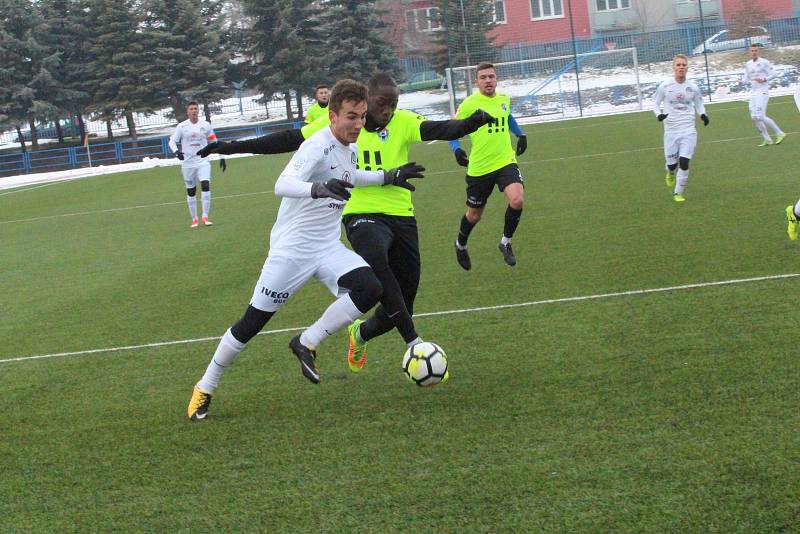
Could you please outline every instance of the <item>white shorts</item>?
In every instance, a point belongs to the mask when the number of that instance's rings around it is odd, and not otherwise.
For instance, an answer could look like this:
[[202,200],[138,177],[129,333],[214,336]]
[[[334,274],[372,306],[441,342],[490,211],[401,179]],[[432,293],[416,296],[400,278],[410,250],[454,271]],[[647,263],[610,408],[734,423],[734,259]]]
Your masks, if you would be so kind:
[[339,243],[314,258],[294,258],[283,256],[268,256],[262,269],[261,275],[256,285],[250,304],[261,311],[275,312],[312,277],[320,281],[337,297],[348,291],[338,286],[338,280],[345,274],[359,268],[368,266],[362,257]]
[[697,131],[688,131],[686,132],[665,132],[664,137],[664,153],[667,164],[672,165],[678,163],[680,157],[691,159],[694,154],[697,142]]
[[210,163],[199,167],[182,167],[182,174],[187,189],[192,188],[197,186],[198,182],[203,181],[210,181],[211,177],[211,168]]
[[760,119],[766,116],[769,94],[755,94],[750,96],[749,105],[749,111],[752,118],[756,119],[756,118]]

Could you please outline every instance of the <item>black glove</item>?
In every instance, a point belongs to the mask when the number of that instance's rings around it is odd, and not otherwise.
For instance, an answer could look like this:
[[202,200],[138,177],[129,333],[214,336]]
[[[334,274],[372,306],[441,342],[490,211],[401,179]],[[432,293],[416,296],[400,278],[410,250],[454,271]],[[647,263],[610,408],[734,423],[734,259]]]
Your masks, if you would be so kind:
[[175,154],[177,158],[177,159],[182,161],[184,160],[184,156],[183,152],[179,150]]
[[352,188],[354,184],[338,179],[331,179],[324,182],[313,182],[311,190],[311,197],[315,199],[325,197],[343,201],[349,199],[351,195],[348,189]]
[[227,168],[227,164],[225,159],[224,158],[220,158],[219,161],[219,165],[222,172],[225,172]]
[[411,191],[415,191],[415,187],[406,180],[411,178],[422,178],[425,176],[421,173],[426,170],[423,166],[419,165],[414,162],[410,162],[399,167],[384,171],[384,185],[393,185],[407,189]]
[[519,156],[523,154],[526,151],[527,147],[527,138],[524,134],[523,136],[518,137],[516,148],[516,155]]
[[459,148],[454,151],[455,157],[458,164],[463,167],[467,167],[469,162],[466,152],[463,149]]
[[203,158],[207,157],[210,153],[217,153],[221,145],[220,141],[214,141],[201,148],[196,154]]
[[710,124],[710,120],[709,118],[706,114],[702,114],[700,117],[704,125],[704,126],[708,126],[709,122]]
[[657,120],[660,122],[667,118],[668,114],[662,114],[664,113],[657,115]]
[[486,124],[498,124],[498,119],[492,116],[488,113],[481,109],[478,109],[466,119],[474,129],[473,131],[482,126]]

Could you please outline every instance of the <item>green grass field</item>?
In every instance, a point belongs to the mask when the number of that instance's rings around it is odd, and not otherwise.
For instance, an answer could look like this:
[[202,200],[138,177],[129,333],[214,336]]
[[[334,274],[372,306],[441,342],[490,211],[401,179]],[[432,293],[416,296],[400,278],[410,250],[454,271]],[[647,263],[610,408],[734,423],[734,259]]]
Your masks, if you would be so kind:
[[[798,246],[786,237],[783,209],[800,195],[797,168],[800,116],[788,97],[771,102],[770,113],[790,135],[782,146],[760,149],[744,102],[710,106],[711,126],[702,129],[684,204],[675,204],[663,182],[662,129],[650,113],[528,126],[529,149],[519,162],[526,179],[526,209],[514,242],[519,264],[507,268],[497,250],[505,204],[496,193],[470,242],[474,270],[464,273],[455,262],[452,246],[464,204],[463,174],[444,143],[414,147],[411,157],[429,168],[415,195],[424,265],[416,311],[419,334],[446,348],[452,379],[433,389],[414,388],[401,375],[402,340],[394,331],[371,343],[368,366],[357,376],[346,369],[346,337],[340,332],[320,348],[321,385],[309,385],[287,347],[292,331],[312,323],[333,298],[319,283],[311,283],[282,309],[225,375],[206,422],[189,423],[185,406],[215,347],[218,338],[244,311],[263,263],[278,202],[271,189],[288,156],[232,159],[224,176],[214,166],[212,228],[190,229],[178,167],[95,177],[0,193],[0,512],[0,531],[537,532],[800,532],[800,363],[797,358]],[[40,359],[17,358],[97,349],[109,350]],[[115,351],[110,348],[175,343]]]

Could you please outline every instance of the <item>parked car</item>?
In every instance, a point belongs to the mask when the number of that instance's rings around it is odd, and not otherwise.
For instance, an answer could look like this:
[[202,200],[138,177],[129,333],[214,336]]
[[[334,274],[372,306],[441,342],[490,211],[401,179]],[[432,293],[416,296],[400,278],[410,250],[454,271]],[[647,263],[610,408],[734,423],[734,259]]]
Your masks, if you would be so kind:
[[[766,28],[758,26],[759,27],[750,27],[744,35],[737,37],[732,30],[723,30],[713,35],[705,41],[705,48],[709,52],[718,52],[730,50],[746,48],[753,44],[758,44],[762,46],[772,46],[772,40]],[[696,55],[704,53],[704,44],[702,43],[693,49],[693,54]]]
[[442,88],[444,81],[444,77],[438,73],[432,70],[428,70],[411,74],[410,74],[407,80],[397,85],[402,92],[409,92],[427,89],[438,88]]

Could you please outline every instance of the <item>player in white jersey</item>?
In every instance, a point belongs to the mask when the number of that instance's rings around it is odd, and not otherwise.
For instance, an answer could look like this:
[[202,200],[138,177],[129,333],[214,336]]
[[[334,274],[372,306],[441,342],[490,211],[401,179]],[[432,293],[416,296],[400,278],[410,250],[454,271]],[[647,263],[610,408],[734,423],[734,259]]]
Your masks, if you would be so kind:
[[240,320],[225,332],[205,373],[194,389],[188,408],[188,417],[193,420],[205,419],[213,394],[225,369],[236,359],[251,338],[258,334],[277,310],[311,278],[321,281],[337,298],[314,324],[289,342],[289,347],[300,362],[302,374],[313,383],[319,383],[319,375],[315,365],[317,348],[323,340],[345,327],[373,307],[381,297],[382,286],[366,261],[341,243],[341,214],[351,187],[393,185],[414,190],[408,179],[422,177],[423,168],[412,162],[388,171],[363,171],[356,168],[358,151],[355,142],[365,122],[368,92],[366,86],[351,80],[342,80],[333,87],[329,103],[331,125],[314,134],[301,145],[277,180],[273,191],[282,198],[276,221],[270,235],[270,249],[249,305]]
[[769,133],[769,129],[773,130],[775,137],[774,144],[778,145],[785,139],[786,135],[774,121],[766,115],[769,96],[769,81],[776,76],[772,63],[766,59],[759,57],[760,48],[759,44],[752,44],[749,49],[751,59],[745,64],[745,71],[742,79],[744,83],[751,83],[751,90],[749,104],[749,110],[752,121],[764,140],[757,146],[761,147],[772,145],[773,141]]
[[688,68],[688,58],[680,53],[673,58],[674,79],[661,82],[656,91],[653,110],[658,121],[664,123],[664,151],[667,172],[665,180],[668,187],[673,188],[673,201],[682,202],[686,199],[683,194],[688,180],[690,159],[694,156],[697,140],[697,132],[695,126],[695,115],[698,114],[706,127],[710,121],[705,110],[701,92],[697,85],[686,79]]
[[[209,161],[196,154],[199,150],[217,139],[215,134],[210,124],[204,120],[199,119],[199,105],[195,102],[190,102],[187,106],[188,119],[179,123],[169,140],[169,147],[182,162],[182,173],[187,191],[187,203],[192,221],[190,227],[195,228],[199,226],[197,214],[196,189],[199,181],[201,188],[202,220],[204,225],[209,226],[213,224],[209,218],[211,202],[210,182],[211,178],[211,169]],[[224,159],[220,159],[220,168],[225,172],[226,166]]]

